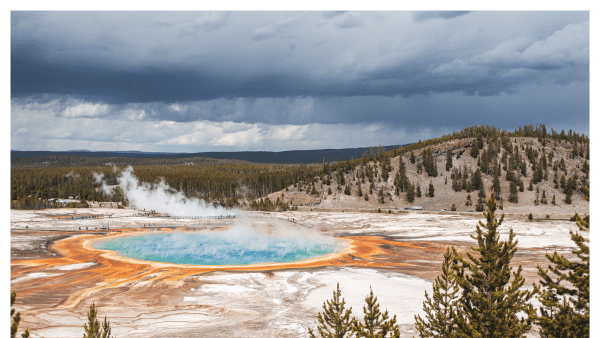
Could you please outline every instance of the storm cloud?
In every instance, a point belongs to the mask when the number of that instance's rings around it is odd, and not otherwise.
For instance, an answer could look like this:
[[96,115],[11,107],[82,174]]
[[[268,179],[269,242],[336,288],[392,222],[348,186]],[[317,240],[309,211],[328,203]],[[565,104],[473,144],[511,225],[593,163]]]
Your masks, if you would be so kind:
[[[388,125],[390,133],[412,129],[438,131],[482,123],[509,129],[530,123],[544,123],[549,126],[566,126],[588,134],[589,122],[589,12],[583,12],[176,12],[32,12],[14,11],[11,15],[11,133],[14,142],[36,128],[35,124],[21,127],[18,116],[36,111],[51,115],[57,126],[69,126],[73,120],[134,121],[151,125],[162,122],[255,125],[262,131],[290,126],[308,130],[316,126],[353,126]],[[253,143],[250,139],[230,134],[227,142],[215,142],[212,149],[242,149]],[[301,142],[327,147],[328,141],[304,138]],[[398,133],[394,143],[409,142],[407,134]],[[59,136],[76,132],[61,129]]]

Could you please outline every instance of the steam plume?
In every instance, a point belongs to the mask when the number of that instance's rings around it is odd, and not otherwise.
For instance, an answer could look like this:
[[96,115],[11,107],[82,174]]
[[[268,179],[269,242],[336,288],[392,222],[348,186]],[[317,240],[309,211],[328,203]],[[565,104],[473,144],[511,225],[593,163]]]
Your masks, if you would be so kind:
[[[234,215],[240,213],[236,210],[229,210],[219,206],[214,207],[197,198],[188,198],[181,192],[175,191],[168,186],[162,178],[158,184],[154,185],[144,182],[140,182],[133,173],[133,169],[130,165],[117,178],[119,186],[130,203],[132,205],[139,209],[153,210],[157,212],[164,213],[174,216],[217,216]],[[103,181],[102,190],[109,189]],[[101,176],[95,174],[94,179]]]
[[77,174],[72,171],[69,172],[69,173],[64,176],[67,177],[72,177],[76,179],[79,178],[79,174]]
[[108,187],[104,181],[104,174],[102,173],[93,173],[94,184],[95,183],[102,183],[101,188],[104,194],[111,195],[112,195],[113,191]]

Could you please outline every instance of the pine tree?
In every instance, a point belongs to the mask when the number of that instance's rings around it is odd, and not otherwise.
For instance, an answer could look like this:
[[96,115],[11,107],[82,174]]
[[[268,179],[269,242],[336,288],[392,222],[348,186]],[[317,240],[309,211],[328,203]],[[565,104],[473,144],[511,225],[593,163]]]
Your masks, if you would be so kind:
[[501,192],[501,188],[499,178],[499,174],[495,169],[494,171],[494,176],[492,184],[492,189],[494,193],[496,200],[499,200]]
[[544,189],[542,193],[541,202],[542,204],[546,204],[548,203],[547,199],[546,192]]
[[351,195],[351,191],[349,186],[347,185],[346,185],[344,190],[344,194],[349,195]]
[[432,198],[434,197],[434,187],[432,183],[432,181],[430,181],[428,193],[428,196]]
[[452,160],[452,151],[448,150],[446,154],[446,171],[450,171],[451,170],[453,165]]
[[367,193],[365,193],[364,196],[365,201],[368,201],[369,199],[369,194]]
[[459,294],[460,289],[457,284],[455,276],[452,269],[452,263],[453,259],[456,255],[456,250],[452,246],[452,253],[448,247],[442,265],[442,274],[437,277],[433,286],[433,298],[430,298],[425,290],[425,295],[426,299],[423,303],[423,309],[426,313],[427,322],[419,316],[415,316],[415,325],[421,338],[440,337],[451,338],[456,337],[456,315],[458,306]]
[[[21,318],[20,314],[18,311],[15,315],[15,311],[12,307],[14,305],[16,298],[16,292],[12,292],[11,294],[11,311],[10,313],[12,321],[11,328],[11,338],[15,338],[17,333]],[[27,330],[20,336],[23,338],[29,338],[30,334],[29,330]]]
[[477,137],[477,146],[479,149],[483,149],[484,147],[484,142],[483,138],[481,134],[480,133]]
[[386,161],[385,159],[382,163],[382,172],[381,177],[385,183],[386,182],[388,181],[390,168],[387,166]]
[[107,321],[106,315],[102,324],[101,334],[100,338],[110,338],[111,329],[110,327],[110,323],[111,322]]
[[529,191],[533,191],[533,180],[534,179],[530,180],[530,183],[528,189]]
[[[589,337],[590,285],[589,281],[590,273],[590,263],[589,246],[585,243],[589,241],[578,233],[570,232],[571,238],[579,248],[571,252],[576,255],[579,261],[570,261],[555,251],[552,255],[546,254],[547,259],[553,264],[545,270],[538,266],[538,274],[542,278],[540,287],[535,286],[540,292],[539,299],[542,304],[538,318],[538,323],[541,327],[542,337]],[[576,215],[576,221],[580,231],[589,231],[589,222]],[[565,280],[569,285],[560,284]],[[549,273],[554,274],[555,280]]]
[[[487,210],[484,214],[487,220],[487,225],[480,221],[476,228],[476,235],[470,236],[478,242],[478,247],[472,247],[477,256],[467,252],[469,262],[459,255],[453,268],[456,274],[457,281],[462,290],[460,305],[457,318],[458,328],[457,332],[459,337],[521,337],[531,329],[531,318],[535,318],[535,309],[528,303],[534,293],[519,290],[524,284],[525,280],[521,274],[522,270],[521,266],[511,275],[512,268],[510,263],[517,249],[514,232],[510,229],[508,241],[499,241],[498,227],[503,222],[504,213],[499,221],[495,215],[496,201],[493,191],[487,202]],[[520,320],[516,313],[524,312],[524,320]]]
[[352,327],[352,331],[356,336],[357,338],[361,337],[368,338],[383,338],[388,337],[388,332],[390,338],[400,338],[400,331],[398,326],[396,323],[396,315],[391,319],[389,319],[388,311],[380,312],[378,302],[371,288],[369,296],[365,297],[366,306],[363,307],[364,317],[364,322],[354,321]]
[[421,187],[420,189],[420,185],[421,184],[417,185],[416,192],[416,197],[420,198],[422,196]]
[[470,156],[473,158],[477,158],[479,155],[479,149],[474,143],[470,151]]
[[416,160],[415,156],[414,151],[411,151],[410,157],[410,161],[413,165],[416,161]]
[[346,184],[345,177],[343,170],[339,169],[338,170],[338,185],[341,186]]
[[523,180],[519,178],[517,183],[519,186],[519,192],[521,192],[525,191],[525,183],[523,183]]
[[409,181],[408,184],[406,195],[406,198],[409,203],[412,203],[414,200],[415,196],[415,192],[413,184],[412,185]]
[[485,199],[485,190],[482,188],[483,189],[479,190],[478,197],[478,199],[476,207],[476,211],[484,211]]
[[[333,299],[323,303],[323,313],[319,313],[318,316],[319,325],[317,328],[319,337],[324,338],[343,338],[351,335],[352,324],[356,321],[350,317],[352,310],[351,306],[347,311],[345,308],[346,301],[343,297],[340,301],[341,293],[338,282],[337,286],[337,290],[333,292]],[[317,337],[309,327],[309,334],[311,338],[315,338]]]
[[92,304],[88,313],[88,323],[83,326],[85,331],[83,337],[84,338],[109,338],[111,329],[109,324],[105,316],[104,322],[101,329],[101,326],[97,319],[97,311],[94,304]]
[[385,203],[383,187],[381,187],[379,192],[378,195],[378,199],[379,203],[383,204],[384,203]]
[[565,192],[565,203],[567,204],[571,204],[572,200],[572,189],[570,185],[567,185],[564,190]]
[[467,206],[471,206],[472,204],[472,200],[470,194],[468,194],[466,200],[465,205]]
[[510,192],[509,196],[508,201],[514,203],[518,203],[518,192],[517,185],[513,182],[511,182],[510,185]]
[[455,204],[452,204],[451,209],[451,211],[456,211],[457,209]]
[[328,189],[328,195],[331,195],[332,193],[330,186]]
[[556,205],[556,202],[555,195],[553,195],[552,202],[550,202],[554,205]]
[[362,197],[363,196],[362,187],[361,189],[361,185],[362,184],[358,183],[358,188],[357,195],[358,197]]
[[481,172],[479,168],[474,172],[474,173],[471,178],[471,189],[474,190],[479,190],[483,188],[483,181],[481,176]]

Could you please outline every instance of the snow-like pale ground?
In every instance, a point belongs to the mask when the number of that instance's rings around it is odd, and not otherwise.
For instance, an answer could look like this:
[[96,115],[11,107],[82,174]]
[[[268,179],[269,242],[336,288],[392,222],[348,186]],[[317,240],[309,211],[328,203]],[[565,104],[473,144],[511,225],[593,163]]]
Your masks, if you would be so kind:
[[59,266],[55,266],[54,268],[60,270],[76,270],[85,268],[96,265],[96,263],[76,263],[78,264],[63,265]]
[[[281,218],[295,217],[296,223],[308,226],[322,226],[344,230],[344,232],[358,235],[376,232],[384,234],[391,237],[408,241],[435,241],[452,242],[456,241],[477,244],[470,236],[475,233],[476,225],[481,221],[486,222],[483,217],[446,214],[432,214],[421,212],[411,212],[407,214],[363,213],[352,213],[348,212],[338,213],[310,212],[297,213],[292,212],[277,214]],[[542,248],[546,249],[563,248],[577,248],[570,238],[569,231],[577,231],[578,229],[574,222],[555,220],[532,222],[510,219],[505,219],[499,228],[501,241],[508,239],[510,228],[515,233],[519,248]]]
[[[117,299],[99,311],[110,318],[114,336],[121,337],[255,337],[307,337],[308,328],[317,325],[316,317],[325,300],[330,300],[338,282],[343,296],[357,318],[362,318],[362,308],[370,287],[378,298],[381,310],[389,310],[390,316],[396,315],[404,338],[416,335],[414,328],[414,315],[423,315],[422,305],[425,291],[431,294],[432,281],[405,274],[383,270],[346,267],[326,267],[319,269],[280,270],[267,273],[217,272],[191,277],[197,286],[177,289],[167,305],[150,307],[125,299]],[[99,228],[107,224],[111,229],[140,227],[144,224],[155,224],[201,228],[259,223],[270,224],[287,224],[299,229],[320,230],[329,235],[341,234],[354,235],[385,235],[401,241],[422,241],[476,243],[471,237],[481,216],[414,212],[402,214],[302,212],[256,213],[254,218],[239,218],[235,221],[227,220],[156,219],[135,215],[136,211],[129,209],[96,208],[89,210],[77,209],[77,213],[113,214],[112,218],[88,220],[53,221],[48,217],[59,212],[68,213],[74,210],[28,211],[11,210],[11,229],[22,229],[28,224],[28,229],[61,230],[77,230],[81,227]],[[519,248],[535,249],[542,252],[556,249],[560,252],[570,252],[575,246],[569,237],[569,230],[577,230],[575,223],[557,220],[530,222],[507,218],[500,227],[501,238],[506,240],[510,227],[515,232]],[[81,335],[88,303],[83,303],[76,309],[55,308],[35,310],[35,320],[28,317],[30,305],[21,307],[23,323],[32,328],[32,337],[73,337]],[[11,280],[11,286],[34,279],[38,280],[90,267],[96,264],[90,262],[58,266],[43,272],[33,272]],[[30,249],[36,244],[21,231],[10,238],[13,249]],[[148,279],[128,286],[137,289],[153,285]]]

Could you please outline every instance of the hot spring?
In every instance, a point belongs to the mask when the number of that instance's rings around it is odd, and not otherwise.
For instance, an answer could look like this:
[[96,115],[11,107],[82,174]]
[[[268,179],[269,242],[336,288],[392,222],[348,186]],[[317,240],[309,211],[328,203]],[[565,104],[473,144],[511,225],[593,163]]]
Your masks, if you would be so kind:
[[293,235],[275,235],[236,229],[225,232],[168,232],[149,233],[141,235],[121,236],[115,238],[97,241],[92,244],[96,249],[113,250],[122,256],[141,260],[190,265],[246,265],[266,263],[285,263],[310,259],[340,251],[346,246],[346,242],[329,237],[314,235],[303,236]]

